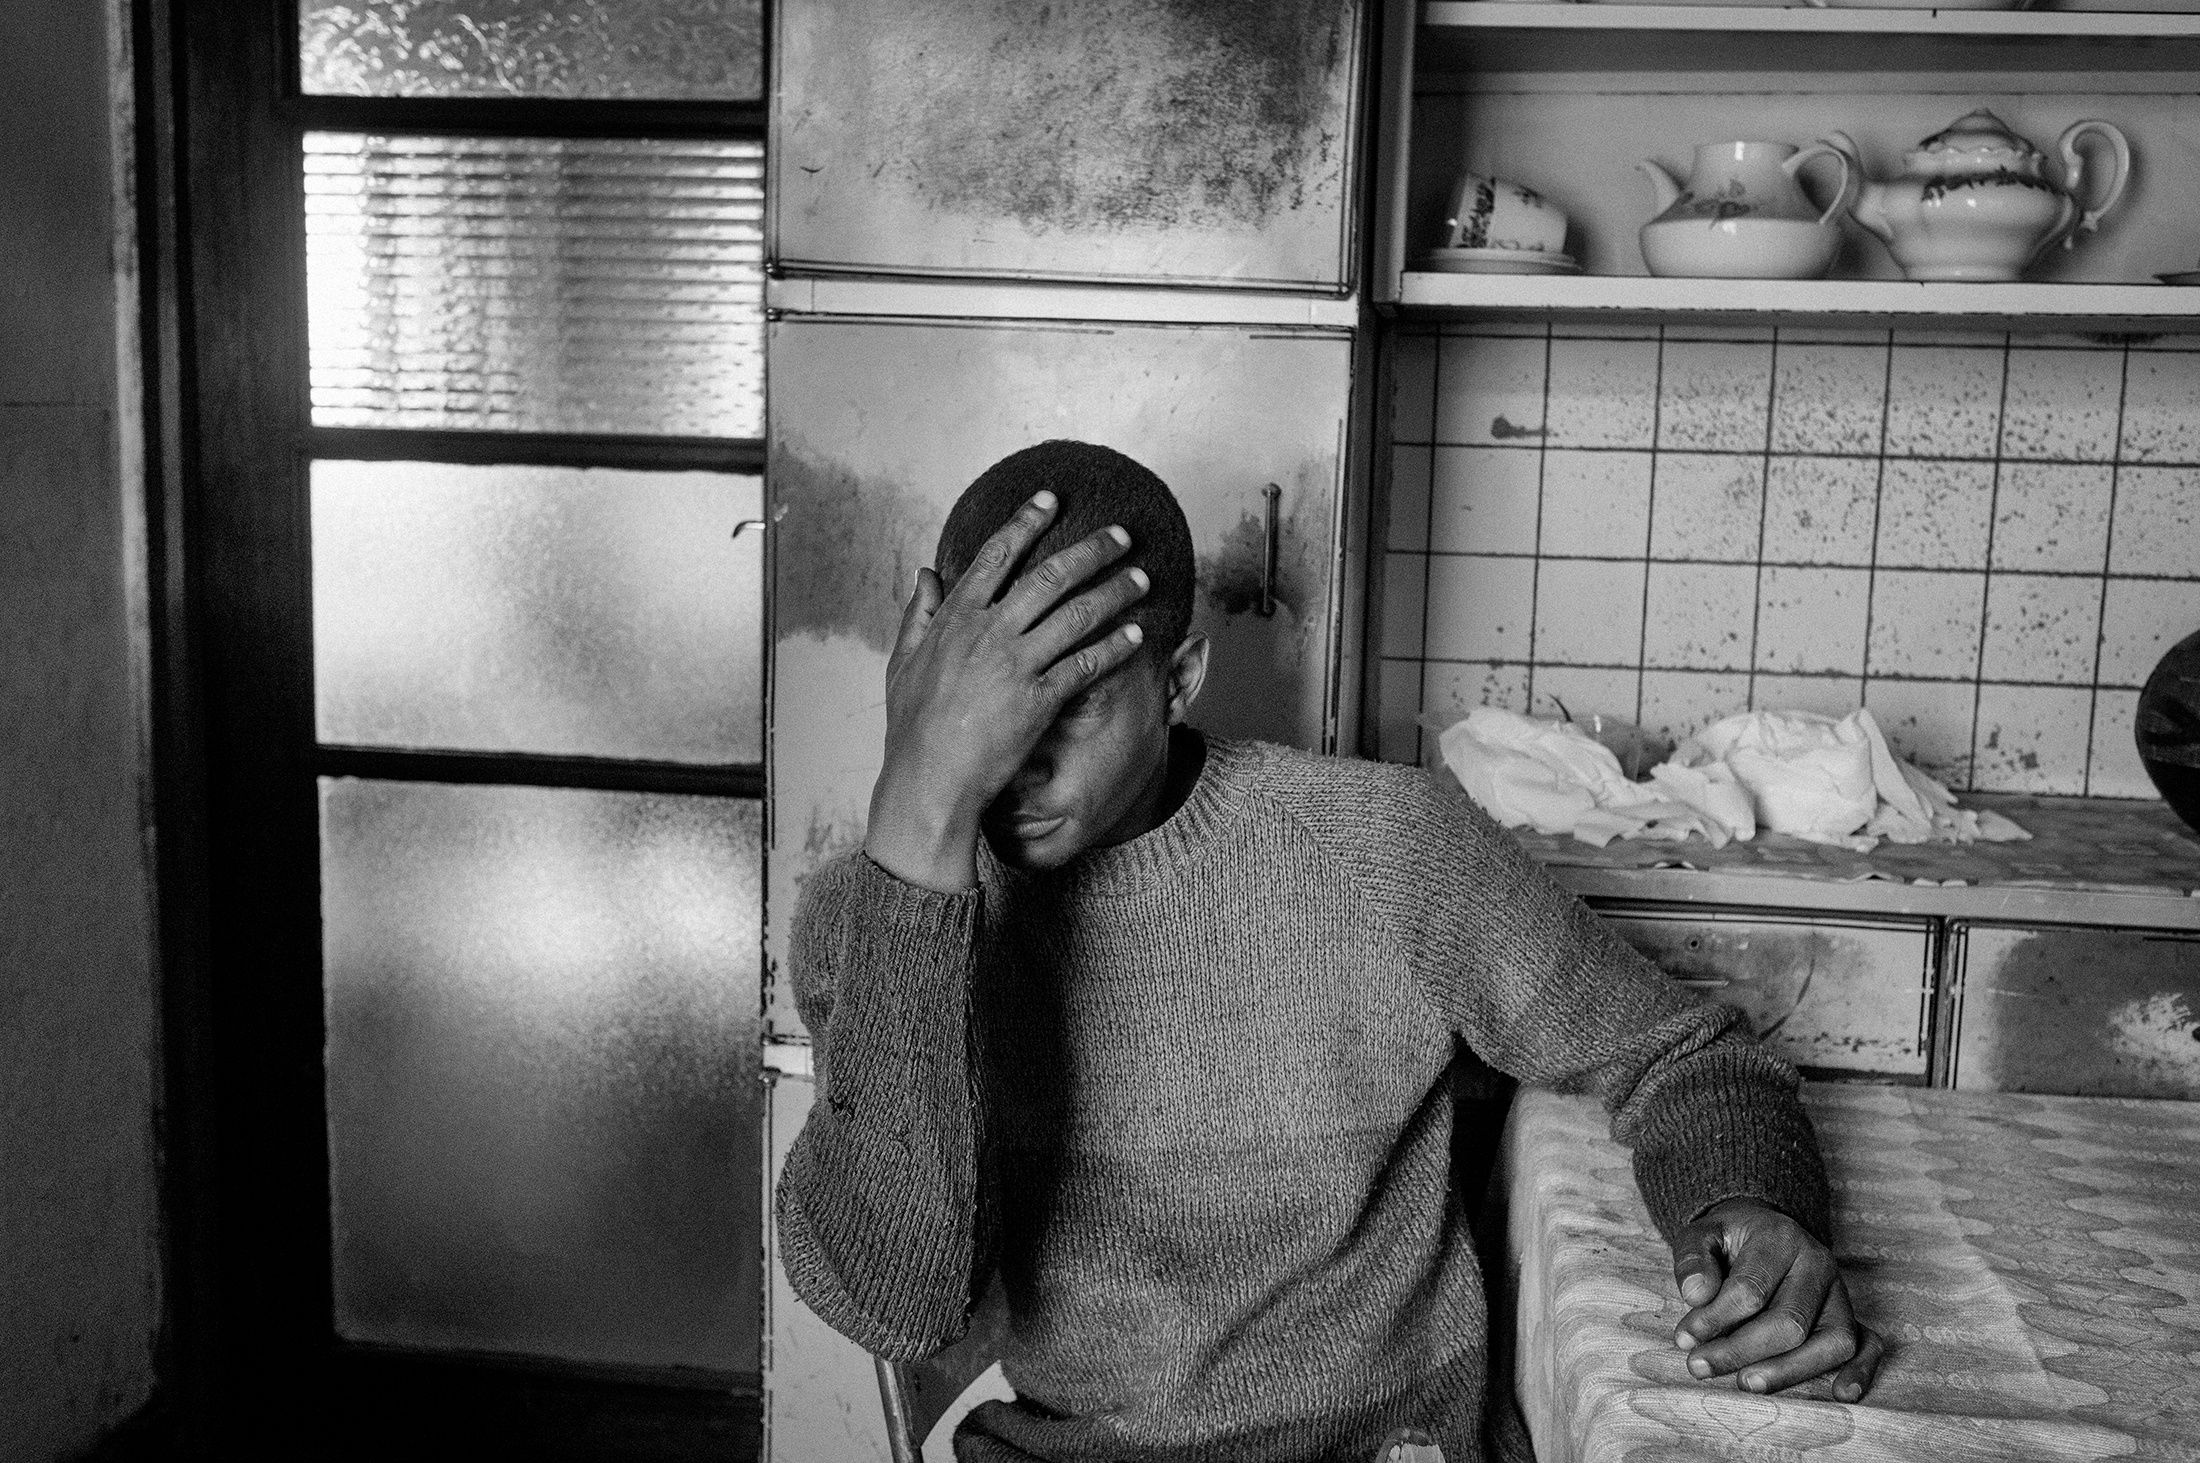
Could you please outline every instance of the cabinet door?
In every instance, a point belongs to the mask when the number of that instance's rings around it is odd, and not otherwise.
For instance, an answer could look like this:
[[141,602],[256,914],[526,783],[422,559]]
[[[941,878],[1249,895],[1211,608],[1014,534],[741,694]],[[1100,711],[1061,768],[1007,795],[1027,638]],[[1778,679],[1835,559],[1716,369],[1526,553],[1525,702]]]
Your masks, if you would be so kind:
[[2015,927],[1964,923],[1954,927],[1952,946],[1960,977],[1952,988],[1949,1012],[1954,1041],[1951,1083],[1960,1089],[2200,1100],[2200,935],[2109,929]]
[[1626,939],[1680,984],[1706,997],[1743,1010],[1760,1040],[1798,1067],[1921,1079],[1927,1074],[1927,1033],[1932,1005],[1932,942],[1927,924],[1806,917],[1730,916],[1633,911],[1603,916]]
[[[803,877],[825,859],[858,845],[883,745],[883,670],[915,569],[930,564],[940,525],[964,486],[1002,455],[1049,438],[1078,437],[1120,449],[1154,470],[1174,489],[1188,516],[1200,567],[1194,624],[1214,642],[1208,683],[1191,719],[1204,730],[1320,749],[1331,743],[1340,616],[1341,474],[1352,369],[1349,337],[1335,332],[1254,332],[1228,327],[1065,326],[811,318],[779,320],[769,331],[774,642],[771,765],[774,810],[770,868],[771,971],[780,970],[786,924]],[[772,979],[768,1012],[776,1034],[799,1029],[781,981]],[[1276,545],[1272,614],[1260,613],[1273,496]]]
[[1057,7],[944,0],[844,0],[778,7],[772,157],[772,260],[786,269],[1034,278],[1118,279],[1342,290],[1348,278],[1356,167],[1363,18],[1360,0],[1285,0],[1257,6],[1191,0],[1095,0]]

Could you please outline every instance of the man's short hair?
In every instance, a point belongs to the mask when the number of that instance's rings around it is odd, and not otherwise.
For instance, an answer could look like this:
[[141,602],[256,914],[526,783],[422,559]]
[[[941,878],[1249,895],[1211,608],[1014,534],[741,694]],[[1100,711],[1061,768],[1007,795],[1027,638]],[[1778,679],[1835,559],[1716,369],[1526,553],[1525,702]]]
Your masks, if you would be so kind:
[[935,568],[950,588],[976,557],[986,540],[1038,491],[1051,490],[1060,502],[1053,524],[1019,564],[1021,574],[1058,551],[1112,525],[1121,525],[1132,538],[1128,552],[1084,589],[1129,566],[1142,567],[1151,579],[1148,592],[1116,620],[1140,624],[1146,648],[1163,664],[1189,633],[1194,601],[1196,565],[1188,524],[1170,489],[1156,474],[1122,452],[1078,441],[1052,440],[1013,453],[990,466],[966,489],[950,511],[939,540]]

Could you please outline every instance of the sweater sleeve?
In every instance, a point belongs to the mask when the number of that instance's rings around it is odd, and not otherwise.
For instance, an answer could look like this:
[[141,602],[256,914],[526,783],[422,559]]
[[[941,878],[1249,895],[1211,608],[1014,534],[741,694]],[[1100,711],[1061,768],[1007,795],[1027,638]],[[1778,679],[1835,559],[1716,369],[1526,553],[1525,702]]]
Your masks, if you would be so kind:
[[1610,1116],[1612,1136],[1633,1149],[1633,1169],[1651,1216],[1666,1239],[1718,1202],[1741,1196],[1765,1202],[1787,1213],[1823,1242],[1830,1235],[1830,1193],[1814,1132],[1799,1100],[1794,1069],[1756,1043],[1740,1013],[1686,994],[1528,857],[1513,839],[1466,799],[1446,797],[1424,774],[1410,774],[1394,784],[1399,805],[1375,827],[1416,830],[1371,860],[1372,896],[1406,940],[1416,977],[1440,1017],[1490,1064],[1525,1081],[1597,1095]]
[[809,881],[794,918],[789,958],[797,1008],[812,1036],[816,1084],[815,1103],[787,1158],[775,1195],[780,1256],[793,1290],[825,1321],[869,1352],[897,1361],[927,1357],[958,1338],[989,1269],[982,1198],[982,1116],[972,1055],[971,996],[981,893],[940,894],[903,883],[858,852],[824,867]]

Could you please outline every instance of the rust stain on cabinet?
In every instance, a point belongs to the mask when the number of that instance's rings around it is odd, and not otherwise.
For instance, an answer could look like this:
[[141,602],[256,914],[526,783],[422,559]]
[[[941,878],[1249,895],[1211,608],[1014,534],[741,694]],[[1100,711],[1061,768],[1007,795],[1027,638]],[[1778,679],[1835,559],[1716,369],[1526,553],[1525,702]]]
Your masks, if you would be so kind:
[[999,212],[1031,224],[1078,229],[1225,220],[1256,226],[1303,202],[1310,173],[1335,165],[1342,138],[1320,125],[1333,108],[1355,13],[1329,0],[1131,0],[1127,3],[1080,5],[997,4],[989,14],[962,4],[905,6],[897,22],[915,55],[940,51],[942,36],[990,35],[982,55],[953,58],[979,84],[904,92],[900,112],[882,120],[881,135],[906,138],[900,163],[919,195],[953,213]]
[[1929,985],[1928,934],[1922,926],[1853,924],[1803,920],[1674,918],[1640,915],[1607,915],[1619,933],[1676,982],[1706,998],[1741,1009],[1761,1041],[1798,1066],[1918,1078],[1926,1073],[1926,1050],[1922,1031]]
[[1965,926],[1958,932],[1963,964],[1956,1013],[1955,1085],[1962,1089],[2177,1099],[2200,1099],[2200,938],[2128,930]]

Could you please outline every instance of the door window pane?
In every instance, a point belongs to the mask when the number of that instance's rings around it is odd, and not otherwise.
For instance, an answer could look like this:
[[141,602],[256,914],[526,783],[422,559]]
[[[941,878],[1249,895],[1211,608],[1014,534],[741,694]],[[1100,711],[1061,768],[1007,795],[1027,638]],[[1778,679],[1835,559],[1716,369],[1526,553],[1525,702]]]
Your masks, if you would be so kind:
[[761,144],[752,141],[411,137],[312,132],[304,140],[312,420],[319,425],[756,437],[762,426]]
[[341,744],[575,755],[722,764],[761,761],[761,483],[753,477],[706,473],[322,460],[311,471],[316,719],[320,739]]
[[752,100],[761,96],[761,0],[607,0],[549,5],[522,0],[299,0],[301,89],[309,94],[707,100]]
[[348,1339],[399,1346],[516,1353],[594,1362],[752,1370],[758,1365],[758,1139],[759,809],[754,803],[695,797],[326,779],[321,782],[326,1064],[336,1330]]

